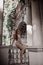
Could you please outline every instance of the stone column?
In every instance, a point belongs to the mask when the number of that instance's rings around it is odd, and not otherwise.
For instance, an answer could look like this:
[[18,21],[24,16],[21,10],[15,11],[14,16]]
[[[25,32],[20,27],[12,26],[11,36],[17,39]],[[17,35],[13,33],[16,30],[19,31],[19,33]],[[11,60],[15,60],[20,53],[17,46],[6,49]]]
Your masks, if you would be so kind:
[[25,0],[26,4],[25,2],[26,6],[26,16],[25,14],[24,19],[28,25],[31,25],[32,21],[31,23],[31,5],[29,1],[27,0]]
[[33,31],[33,46],[37,47],[41,47],[42,45],[42,41],[41,30],[41,26],[40,21],[41,23],[40,18],[39,10],[38,1],[36,0],[31,2],[32,8],[32,19]]
[[0,11],[0,45],[2,45],[2,11]]
[[39,2],[40,6],[40,14],[41,20],[42,32],[42,48],[43,46],[43,1],[40,0]]

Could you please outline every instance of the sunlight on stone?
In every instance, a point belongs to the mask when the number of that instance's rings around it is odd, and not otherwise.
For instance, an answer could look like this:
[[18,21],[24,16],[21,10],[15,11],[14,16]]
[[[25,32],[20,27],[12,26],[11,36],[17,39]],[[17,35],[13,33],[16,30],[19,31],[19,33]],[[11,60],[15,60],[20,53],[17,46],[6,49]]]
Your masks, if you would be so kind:
[[32,26],[31,25],[27,25],[27,44],[28,46],[32,46]]
[[27,30],[29,34],[32,34],[32,26],[31,25],[27,25]]
[[3,8],[3,0],[0,0],[0,9],[2,12]]

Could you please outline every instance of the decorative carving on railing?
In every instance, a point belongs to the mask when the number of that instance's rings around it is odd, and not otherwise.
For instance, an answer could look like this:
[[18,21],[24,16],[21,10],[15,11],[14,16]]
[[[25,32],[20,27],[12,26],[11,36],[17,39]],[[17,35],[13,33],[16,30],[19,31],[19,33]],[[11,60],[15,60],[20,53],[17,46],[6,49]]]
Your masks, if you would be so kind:
[[29,65],[29,52],[26,48],[26,52],[25,55],[24,53],[22,57],[20,54],[20,49],[16,48],[12,47],[14,48],[9,48],[8,57],[8,63],[9,65],[14,64],[26,64],[27,63]]
[[29,65],[29,52],[43,52],[43,48],[26,48],[26,52],[25,55],[24,53],[22,57],[20,54],[20,49],[19,49],[16,47],[11,47],[9,48],[8,57],[8,63],[9,65],[16,64],[28,64]]

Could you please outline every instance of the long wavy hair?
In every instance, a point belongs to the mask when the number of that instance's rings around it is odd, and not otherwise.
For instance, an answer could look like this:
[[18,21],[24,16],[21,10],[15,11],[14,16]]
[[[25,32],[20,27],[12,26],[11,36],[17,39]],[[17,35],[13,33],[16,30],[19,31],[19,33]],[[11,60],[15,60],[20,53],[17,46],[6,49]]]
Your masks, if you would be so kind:
[[16,30],[14,35],[12,36],[14,36],[14,40],[18,40],[18,30]]

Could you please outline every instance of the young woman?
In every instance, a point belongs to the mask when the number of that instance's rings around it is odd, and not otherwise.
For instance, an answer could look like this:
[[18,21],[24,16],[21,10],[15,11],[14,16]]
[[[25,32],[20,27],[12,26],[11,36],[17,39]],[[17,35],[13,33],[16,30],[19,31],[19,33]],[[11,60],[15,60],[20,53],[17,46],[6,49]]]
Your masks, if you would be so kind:
[[[15,43],[16,47],[20,49],[20,53],[22,56],[25,52],[26,45],[22,44],[21,38],[20,35],[20,30],[17,29],[15,32],[15,34],[13,36],[13,40],[12,45]],[[15,41],[16,42],[14,42],[14,41]]]

